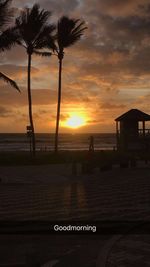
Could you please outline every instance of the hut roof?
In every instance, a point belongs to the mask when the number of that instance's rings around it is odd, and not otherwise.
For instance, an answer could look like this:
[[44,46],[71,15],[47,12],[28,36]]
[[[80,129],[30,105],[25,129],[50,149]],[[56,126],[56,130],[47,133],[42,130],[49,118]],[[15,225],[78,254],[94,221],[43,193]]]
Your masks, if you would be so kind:
[[114,120],[117,121],[127,120],[142,121],[150,121],[150,115],[147,114],[137,109],[132,109],[127,112],[123,114]]

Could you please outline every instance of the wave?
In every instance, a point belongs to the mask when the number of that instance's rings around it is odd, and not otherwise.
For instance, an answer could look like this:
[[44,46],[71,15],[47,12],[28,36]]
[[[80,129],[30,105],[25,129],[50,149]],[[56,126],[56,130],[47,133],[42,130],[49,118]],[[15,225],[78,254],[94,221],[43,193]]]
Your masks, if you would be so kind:
[[[26,134],[13,134],[9,133],[11,134],[0,134],[0,151],[26,151],[30,150],[29,139]],[[59,146],[60,150],[87,150],[89,145],[89,137],[92,135],[90,134],[60,134],[59,139]],[[112,150],[116,145],[116,139],[115,134],[109,133],[104,134],[98,133],[100,134],[92,134],[93,135],[94,139],[94,146],[96,150]],[[54,139],[55,135],[53,134],[49,134],[45,133],[43,134],[36,134],[36,142],[37,150],[54,150]]]

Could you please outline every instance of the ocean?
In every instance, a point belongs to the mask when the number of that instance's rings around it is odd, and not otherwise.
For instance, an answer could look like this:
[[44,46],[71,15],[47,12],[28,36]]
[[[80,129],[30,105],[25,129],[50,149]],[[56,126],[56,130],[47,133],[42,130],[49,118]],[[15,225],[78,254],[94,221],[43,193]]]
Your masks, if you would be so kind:
[[[116,148],[116,137],[114,133],[107,133],[85,134],[79,134],[75,133],[77,134],[60,134],[59,137],[59,149],[62,150],[88,150],[89,144],[89,139],[91,135],[94,137],[94,146],[95,150],[112,150],[115,146]],[[30,146],[29,137],[28,138],[26,134],[20,133],[22,134],[10,133],[1,133],[0,136],[0,151],[28,151],[30,150]],[[54,149],[54,134],[43,133],[40,133],[36,134],[36,147],[38,151],[53,151]]]

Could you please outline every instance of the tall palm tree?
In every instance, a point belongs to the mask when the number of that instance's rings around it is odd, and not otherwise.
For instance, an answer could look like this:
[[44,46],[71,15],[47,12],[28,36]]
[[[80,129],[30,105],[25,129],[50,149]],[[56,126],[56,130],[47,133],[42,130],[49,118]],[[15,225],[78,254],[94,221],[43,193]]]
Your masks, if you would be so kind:
[[86,29],[84,21],[82,21],[79,19],[71,19],[65,16],[62,16],[58,22],[57,27],[57,38],[56,36],[57,43],[57,47],[56,52],[58,57],[59,63],[59,71],[58,90],[58,97],[57,110],[56,123],[55,142],[55,151],[57,154],[58,150],[58,139],[59,129],[60,113],[61,99],[61,95],[62,87],[61,89],[62,71],[62,63],[64,56],[64,49],[74,44],[80,39],[83,34],[85,29]]
[[39,5],[38,4],[34,4],[32,8],[26,8],[22,11],[20,15],[16,20],[16,26],[19,32],[20,38],[18,42],[19,45],[23,46],[26,50],[28,58],[28,66],[27,71],[28,77],[27,82],[28,98],[29,114],[29,118],[31,130],[32,144],[33,155],[35,155],[36,148],[34,127],[32,111],[32,104],[31,83],[31,69],[32,55],[35,54],[45,56],[49,56],[52,54],[50,53],[37,51],[45,48],[49,48],[54,49],[53,38],[52,34],[55,28],[54,24],[49,24],[48,21],[51,14],[52,13],[43,9],[41,10]]
[[[0,0],[0,52],[7,50],[5,49],[9,49],[16,43],[17,37],[17,36],[14,28],[6,28],[7,26],[11,21],[13,14],[11,10],[10,9],[10,4],[11,0]],[[2,79],[9,84],[19,91],[20,91],[18,86],[15,81],[14,81],[5,75],[4,73],[0,72],[0,79]]]

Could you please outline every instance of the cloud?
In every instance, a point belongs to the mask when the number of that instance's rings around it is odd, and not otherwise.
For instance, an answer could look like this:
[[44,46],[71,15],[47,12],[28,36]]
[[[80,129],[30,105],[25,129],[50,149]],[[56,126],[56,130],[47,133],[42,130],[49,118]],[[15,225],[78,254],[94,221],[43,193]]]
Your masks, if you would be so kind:
[[5,118],[9,117],[11,113],[11,109],[7,108],[3,106],[0,106],[0,116],[1,118]]
[[[0,97],[1,101],[3,104],[15,107],[20,107],[27,106],[28,104],[27,95],[27,91],[25,88],[21,88],[21,94],[20,94],[13,88],[7,85],[3,85],[5,86],[0,86]],[[47,105],[51,104],[56,103],[56,96],[54,92],[47,89],[35,89],[33,90],[32,91],[32,95],[34,104],[32,105]]]
[[[59,17],[63,15],[67,15],[73,12],[78,8],[79,2],[78,0],[72,0],[74,1],[66,0],[60,0],[62,1],[54,0],[40,0],[38,2],[42,8],[46,9],[52,12],[54,18],[55,16]],[[22,7],[28,6],[30,7],[36,2],[32,0],[31,1],[19,0],[14,0],[13,3],[14,6],[19,8]]]
[[6,51],[2,53],[1,64],[7,62],[7,64],[22,64],[23,62],[25,63],[27,59],[27,55],[25,49],[22,47],[17,45],[15,46],[11,49],[12,50]]
[[[25,66],[21,66],[9,64],[4,64],[2,65],[1,63],[0,67],[0,71],[2,72],[13,79],[21,80],[22,82],[22,79],[25,79],[26,82],[27,74],[27,67]],[[33,66],[31,70],[32,72],[32,76],[36,76],[36,75],[38,71],[38,69],[34,67]]]
[[[144,109],[146,108],[148,113],[150,112],[148,91],[150,86],[150,76],[149,72],[150,66],[150,4],[148,0],[92,0],[61,0],[39,1],[41,7],[52,11],[51,21],[56,21],[62,14],[66,14],[72,17],[80,18],[85,20],[88,27],[82,40],[73,46],[66,49],[63,63],[62,82],[62,94],[61,119],[65,120],[71,111],[79,110],[88,116],[88,128],[83,128],[86,130],[104,131],[104,129],[113,129],[114,122],[114,118],[118,116],[132,107]],[[49,129],[50,122],[53,130],[56,115],[56,111],[58,80],[58,61],[56,57],[47,58],[33,57],[32,66],[32,88],[34,117],[39,131],[41,126],[43,131]],[[21,88],[22,93],[20,94],[12,88],[3,82],[0,85],[0,98],[3,105],[5,116],[9,115],[8,111],[16,117],[17,123],[22,117],[22,126],[26,123],[28,115],[27,103],[27,92],[26,88],[27,80],[27,59],[25,51],[23,48],[17,46],[8,52],[2,54],[0,69],[2,71],[12,78],[16,80]],[[14,0],[13,3],[17,10],[21,8],[25,5],[31,6],[35,1]],[[16,113],[18,109],[21,117]]]
[[119,104],[104,102],[106,103],[102,103],[100,106],[102,109],[107,110],[116,109],[120,109],[120,110],[125,108],[127,106],[124,104]]
[[83,5],[83,10],[85,10],[88,15],[94,16],[95,12],[97,15],[98,13],[99,12],[115,16],[119,15],[118,14],[122,16],[126,16],[131,14],[135,14],[139,13],[139,6],[144,6],[144,7],[149,5],[149,0],[125,0],[127,1],[121,0],[103,0],[101,1],[97,0],[93,0],[92,2],[89,0],[84,0],[82,1]]

